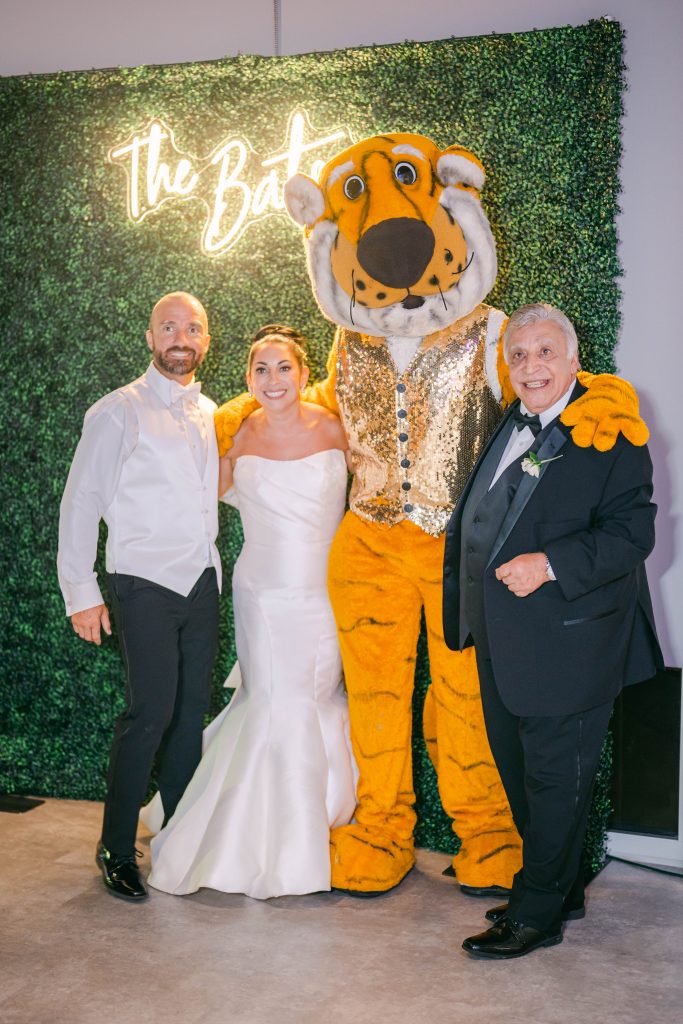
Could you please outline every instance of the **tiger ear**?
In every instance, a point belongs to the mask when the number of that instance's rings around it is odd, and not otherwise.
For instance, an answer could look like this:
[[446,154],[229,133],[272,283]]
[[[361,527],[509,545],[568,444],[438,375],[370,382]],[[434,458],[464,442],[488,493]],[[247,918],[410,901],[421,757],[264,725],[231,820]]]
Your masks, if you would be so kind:
[[444,186],[454,186],[461,185],[473,187],[480,192],[485,180],[485,172],[482,164],[472,153],[463,147],[457,146],[451,146],[444,151],[437,161],[437,172],[439,179]]
[[322,190],[314,180],[306,175],[297,173],[286,182],[284,188],[284,200],[287,211],[292,220],[302,227],[312,227],[323,214],[325,206]]

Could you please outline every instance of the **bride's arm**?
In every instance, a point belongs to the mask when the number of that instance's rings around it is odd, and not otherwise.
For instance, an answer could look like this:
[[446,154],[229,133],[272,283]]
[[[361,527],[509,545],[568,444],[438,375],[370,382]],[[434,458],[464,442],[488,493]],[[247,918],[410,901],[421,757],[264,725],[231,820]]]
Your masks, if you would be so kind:
[[233,465],[231,457],[231,453],[227,453],[219,458],[218,495],[219,499],[223,497],[232,485],[233,481]]
[[242,423],[238,432],[234,437],[232,447],[225,453],[219,457],[218,499],[238,508],[235,492],[229,493],[234,484],[233,475],[236,462],[240,455],[244,453],[245,444],[252,433],[252,425],[249,419]]

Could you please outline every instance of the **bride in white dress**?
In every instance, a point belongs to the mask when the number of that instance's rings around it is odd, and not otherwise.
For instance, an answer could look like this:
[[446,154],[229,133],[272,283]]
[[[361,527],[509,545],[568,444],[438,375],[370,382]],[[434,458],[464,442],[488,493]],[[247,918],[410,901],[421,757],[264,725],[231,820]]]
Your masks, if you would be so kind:
[[261,405],[243,424],[228,455],[221,460],[221,494],[228,490],[241,512],[245,541],[232,578],[237,651],[242,683],[229,704],[205,732],[203,757],[171,820],[152,841],[151,886],[177,895],[205,887],[262,898],[330,890],[329,829],[348,822],[354,814],[356,773],[348,735],[348,720],[335,623],[326,590],[328,550],[345,507],[348,451],[341,424],[335,415],[300,400],[309,372],[295,331],[272,324],[259,332],[249,354],[247,383]]

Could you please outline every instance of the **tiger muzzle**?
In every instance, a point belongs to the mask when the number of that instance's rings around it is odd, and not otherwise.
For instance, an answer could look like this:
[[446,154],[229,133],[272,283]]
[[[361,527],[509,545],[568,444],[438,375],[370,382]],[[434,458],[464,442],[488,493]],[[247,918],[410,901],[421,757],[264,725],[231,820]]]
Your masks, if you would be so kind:
[[358,243],[357,254],[360,265],[375,281],[392,288],[409,288],[420,280],[433,255],[435,240],[431,228],[423,222],[412,218],[394,218],[382,222],[368,229]]

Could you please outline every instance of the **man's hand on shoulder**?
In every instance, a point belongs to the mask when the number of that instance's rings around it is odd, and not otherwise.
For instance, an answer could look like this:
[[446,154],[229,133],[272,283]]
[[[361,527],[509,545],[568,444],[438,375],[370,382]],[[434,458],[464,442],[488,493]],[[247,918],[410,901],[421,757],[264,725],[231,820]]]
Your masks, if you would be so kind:
[[83,640],[101,645],[101,628],[107,635],[111,635],[111,629],[109,613],[105,604],[100,605],[77,612],[70,617],[74,630]]
[[498,567],[495,573],[497,579],[506,585],[511,592],[519,597],[526,597],[538,589],[549,580],[546,570],[547,564],[546,555],[542,552],[519,555]]

